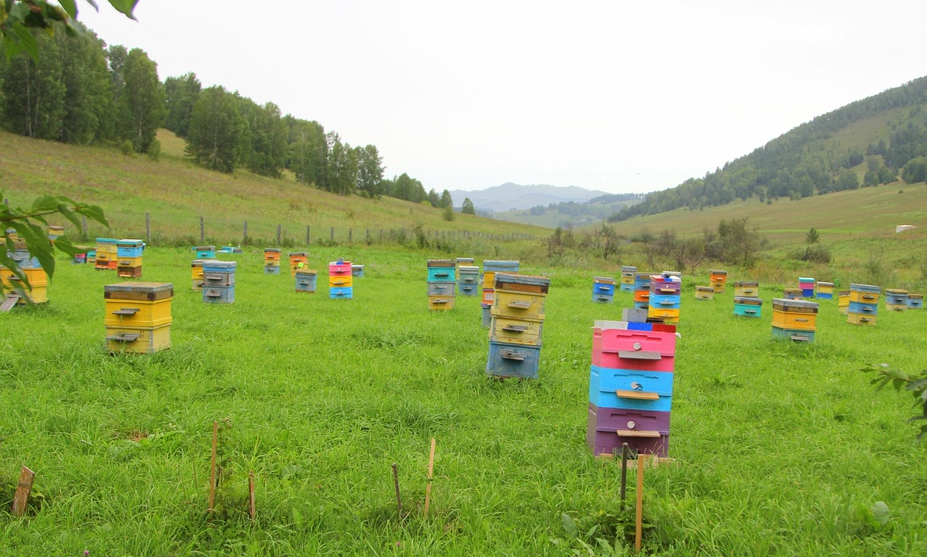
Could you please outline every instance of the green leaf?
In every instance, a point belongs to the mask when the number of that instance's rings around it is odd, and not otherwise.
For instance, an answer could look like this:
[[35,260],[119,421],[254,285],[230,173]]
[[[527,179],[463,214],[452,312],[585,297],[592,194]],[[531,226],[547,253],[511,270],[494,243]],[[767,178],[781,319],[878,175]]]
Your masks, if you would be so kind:
[[55,196],[45,194],[40,196],[34,200],[30,212],[41,212],[58,211],[59,201]]
[[572,537],[576,535],[576,525],[573,519],[567,514],[563,513],[561,517],[562,521],[563,528],[568,536]]
[[58,2],[67,14],[73,19],[77,17],[78,12],[75,0],[58,0]]
[[891,519],[891,513],[886,503],[882,501],[878,501],[870,509],[874,518],[881,526],[885,526]]
[[78,253],[83,251],[74,246],[70,239],[65,236],[60,236],[55,240],[54,245],[55,248],[72,258]]
[[109,2],[114,8],[122,13],[131,19],[136,19],[133,14],[133,11],[137,3],[137,0],[109,0]]
[[15,22],[12,25],[12,34],[18,47],[17,50],[20,52],[25,52],[32,58],[35,63],[38,63],[38,45],[37,40],[29,30],[21,23]]
[[79,229],[80,229],[81,225],[80,221],[75,213],[65,204],[59,204],[57,209],[59,213],[65,217]]
[[105,217],[102,208],[96,205],[87,205],[84,204],[73,207],[73,211],[87,217],[109,228],[108,220]]

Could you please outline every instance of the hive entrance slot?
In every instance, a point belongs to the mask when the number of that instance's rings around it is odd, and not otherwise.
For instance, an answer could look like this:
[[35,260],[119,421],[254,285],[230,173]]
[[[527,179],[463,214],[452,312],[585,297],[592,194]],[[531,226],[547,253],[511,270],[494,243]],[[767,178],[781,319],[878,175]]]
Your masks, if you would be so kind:
[[114,315],[125,316],[130,316],[136,314],[139,310],[139,308],[121,308],[121,309],[113,312]]
[[619,358],[643,360],[660,360],[662,357],[659,352],[643,351],[633,351],[619,350],[618,353]]
[[657,431],[649,431],[627,430],[617,430],[616,433],[621,436],[628,437],[651,438],[658,438],[662,435]]
[[659,400],[659,396],[657,393],[645,392],[629,390],[616,390],[616,394],[619,398],[623,398],[641,400]]
[[107,337],[107,340],[123,342],[135,342],[140,338],[141,334],[131,333],[122,333]]

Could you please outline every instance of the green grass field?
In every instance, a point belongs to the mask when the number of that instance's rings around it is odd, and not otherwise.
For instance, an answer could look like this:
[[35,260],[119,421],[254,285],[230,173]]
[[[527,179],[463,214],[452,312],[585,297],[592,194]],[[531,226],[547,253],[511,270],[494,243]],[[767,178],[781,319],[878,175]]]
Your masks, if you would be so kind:
[[[522,272],[551,276],[538,381],[495,381],[484,376],[488,342],[478,298],[458,298],[455,311],[427,311],[425,252],[358,248],[311,248],[309,265],[318,269],[339,256],[365,265],[365,277],[355,279],[355,300],[329,300],[323,270],[317,294],[296,294],[292,277],[263,275],[260,250],[248,248],[239,260],[235,305],[206,305],[190,288],[190,250],[179,248],[148,248],[144,257],[144,280],[174,283],[172,349],[151,355],[110,355],[105,349],[103,285],[120,281],[111,273],[62,262],[50,288],[48,305],[0,314],[0,514],[0,554],[21,555],[431,555],[633,555],[631,511],[621,507],[618,466],[592,457],[584,442],[593,320],[619,318],[632,296],[620,292],[614,305],[591,303],[592,271],[522,265]],[[848,326],[833,300],[822,300],[815,344],[799,345],[771,340],[771,300],[781,289],[761,284],[764,317],[754,320],[733,317],[731,290],[712,301],[694,300],[695,277],[684,285],[675,371],[670,451],[674,464],[647,471],[645,479],[645,555],[922,555],[927,537],[927,458],[906,418],[914,414],[909,397],[872,388],[861,366],[884,361],[912,372],[923,369],[925,311],[889,313],[880,307],[877,327]],[[23,519],[8,513],[21,464],[37,472],[31,507]],[[206,513],[213,421],[220,421],[220,485],[215,512]],[[430,438],[438,439],[431,516],[422,516]],[[257,519],[252,523],[247,512],[247,472],[256,477]],[[404,515],[397,512],[391,465],[398,464]],[[729,281],[750,279],[732,272]]]

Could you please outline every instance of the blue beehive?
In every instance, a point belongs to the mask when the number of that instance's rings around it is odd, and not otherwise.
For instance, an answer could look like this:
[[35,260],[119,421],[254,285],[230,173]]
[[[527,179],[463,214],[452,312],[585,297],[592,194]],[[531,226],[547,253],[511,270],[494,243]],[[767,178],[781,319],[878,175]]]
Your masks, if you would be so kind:
[[142,240],[130,239],[124,239],[116,241],[117,251],[117,258],[137,258],[143,256],[144,243]]
[[195,252],[197,259],[212,259],[216,257],[216,250],[215,246],[196,246],[191,249]]
[[907,304],[908,309],[919,309],[923,307],[923,294],[918,294],[908,293]]
[[615,280],[609,277],[593,277],[593,283],[592,302],[609,303],[613,302],[613,298],[615,293]]
[[330,287],[329,290],[330,295],[330,299],[353,299],[353,287]]
[[762,301],[760,298],[752,297],[734,297],[734,315],[748,317],[761,317],[762,311]]
[[494,341],[490,341],[490,349],[486,367],[486,373],[491,376],[523,378],[535,379],[538,377],[540,346],[518,345]]
[[313,293],[316,291],[317,281],[317,271],[309,269],[301,269],[296,271],[295,276],[295,292],[302,292]]

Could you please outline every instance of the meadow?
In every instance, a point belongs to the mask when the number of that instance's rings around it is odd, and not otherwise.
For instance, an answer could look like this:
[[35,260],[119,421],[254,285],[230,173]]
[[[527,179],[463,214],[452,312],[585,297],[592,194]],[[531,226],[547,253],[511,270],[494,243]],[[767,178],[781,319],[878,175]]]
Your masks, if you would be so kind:
[[[626,507],[620,500],[620,473],[615,462],[594,458],[585,444],[592,323],[599,319],[619,319],[632,295],[618,292],[615,304],[591,303],[592,271],[522,264],[522,272],[551,277],[538,381],[491,380],[484,373],[489,344],[478,298],[458,297],[454,311],[430,312],[426,305],[426,251],[311,247],[310,266],[320,270],[318,293],[296,294],[290,275],[263,275],[260,249],[220,257],[239,261],[234,305],[206,305],[190,286],[190,248],[151,247],[145,251],[142,280],[174,283],[172,348],[152,355],[110,354],[105,348],[103,285],[120,282],[112,273],[61,261],[49,291],[49,303],[0,315],[0,555],[573,555],[632,555],[633,484]],[[759,320],[734,317],[732,290],[709,301],[694,300],[694,285],[707,283],[707,276],[694,276],[683,283],[669,453],[675,462],[646,471],[644,555],[922,555],[927,541],[927,448],[915,443],[916,427],[905,422],[915,411],[908,396],[872,388],[864,364],[886,362],[911,372],[923,369],[925,310],[890,313],[881,306],[876,327],[849,326],[834,300],[821,300],[816,341],[809,345],[771,340],[771,299],[780,295],[781,285],[761,284],[763,315]],[[328,300],[324,265],[340,256],[366,266],[352,300]],[[21,464],[37,472],[30,509],[22,519],[8,513]],[[206,513],[213,421],[219,421],[220,484],[215,511]],[[422,513],[430,438],[438,439],[430,515]],[[248,515],[247,477],[252,470],[256,479],[257,518]],[[397,510],[391,464],[397,463],[404,514]],[[732,270],[729,282],[753,278]]]

